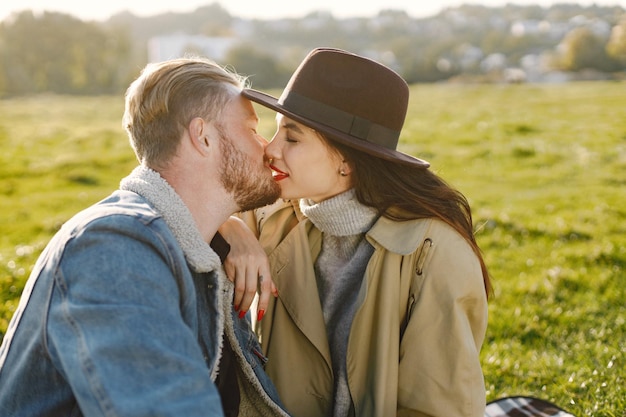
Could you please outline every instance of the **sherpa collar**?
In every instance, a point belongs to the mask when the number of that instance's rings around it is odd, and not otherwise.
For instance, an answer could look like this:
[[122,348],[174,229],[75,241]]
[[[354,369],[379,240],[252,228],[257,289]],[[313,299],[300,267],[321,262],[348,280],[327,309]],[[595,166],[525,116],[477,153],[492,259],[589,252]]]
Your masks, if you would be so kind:
[[218,356],[211,372],[211,377],[214,382],[219,372],[219,364],[223,347],[224,317],[229,304],[226,300],[232,299],[232,284],[228,280],[222,267],[219,257],[202,237],[194,221],[190,211],[176,192],[159,173],[145,166],[138,166],[125,178],[120,181],[120,189],[137,193],[147,200],[161,215],[171,230],[184,253],[187,262],[191,269],[198,273],[216,272],[218,276],[217,282],[218,288],[217,294],[223,295],[218,300],[219,307],[218,311],[219,317],[216,332],[219,342]]
[[[246,359],[235,333],[233,318],[234,311],[231,302],[234,292],[234,284],[227,278],[218,255],[213,250],[203,239],[187,207],[172,187],[156,171],[144,166],[137,166],[130,175],[122,180],[120,184],[120,189],[137,193],[146,199],[161,215],[172,231],[183,251],[189,265],[198,273],[215,271],[218,276],[219,311],[218,327],[216,330],[218,335],[226,335],[230,341],[241,370],[248,381],[240,385],[243,387],[239,415],[244,417],[261,415],[288,416],[268,395]],[[219,367],[223,346],[223,340],[220,336],[219,352],[211,373],[211,377],[214,382],[219,372]]]
[[133,170],[129,176],[123,179],[120,184],[120,189],[134,192],[140,195],[150,202],[162,216],[172,231],[182,249],[189,264],[193,270],[200,273],[213,271],[221,267],[220,259],[210,246],[202,237],[189,210],[176,192],[159,173],[145,166],[139,166]]

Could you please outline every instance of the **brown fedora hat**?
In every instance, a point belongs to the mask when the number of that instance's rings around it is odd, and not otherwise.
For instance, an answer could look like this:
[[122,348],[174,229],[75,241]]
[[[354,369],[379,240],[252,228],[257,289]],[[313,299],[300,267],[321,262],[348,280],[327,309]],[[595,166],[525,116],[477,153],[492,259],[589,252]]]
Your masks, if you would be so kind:
[[387,67],[372,60],[342,50],[330,48],[317,48],[308,54],[294,73],[279,99],[255,90],[245,88],[242,93],[245,97],[291,118],[343,144],[386,160],[427,168],[431,164],[427,162],[396,150],[401,130],[404,123],[408,103],[409,91],[407,83],[396,73]]

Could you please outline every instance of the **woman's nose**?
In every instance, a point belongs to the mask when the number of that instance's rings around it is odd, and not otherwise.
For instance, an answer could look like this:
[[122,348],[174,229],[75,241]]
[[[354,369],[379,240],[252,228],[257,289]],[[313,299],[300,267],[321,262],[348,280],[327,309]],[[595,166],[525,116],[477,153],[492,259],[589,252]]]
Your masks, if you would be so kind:
[[277,144],[278,141],[275,141],[276,136],[274,136],[270,142],[265,145],[265,153],[269,158],[273,159],[277,159],[278,157],[279,152]]

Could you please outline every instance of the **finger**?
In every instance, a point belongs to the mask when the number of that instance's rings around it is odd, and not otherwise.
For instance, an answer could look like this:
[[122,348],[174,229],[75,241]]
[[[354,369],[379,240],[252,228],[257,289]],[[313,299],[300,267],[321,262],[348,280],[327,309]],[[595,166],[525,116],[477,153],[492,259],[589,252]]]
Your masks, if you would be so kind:
[[245,287],[241,294],[241,301],[239,305],[240,319],[249,309],[253,302],[256,295],[258,272],[257,274],[256,270],[248,269],[246,273],[245,282]]
[[246,284],[246,275],[240,267],[236,272],[234,282],[234,291],[233,304],[236,311],[241,311],[243,299],[246,291],[247,282]]
[[267,276],[263,275],[259,277],[259,299],[257,309],[257,320],[260,321],[267,310],[269,303],[271,295],[276,292],[275,285],[268,272],[267,271]]

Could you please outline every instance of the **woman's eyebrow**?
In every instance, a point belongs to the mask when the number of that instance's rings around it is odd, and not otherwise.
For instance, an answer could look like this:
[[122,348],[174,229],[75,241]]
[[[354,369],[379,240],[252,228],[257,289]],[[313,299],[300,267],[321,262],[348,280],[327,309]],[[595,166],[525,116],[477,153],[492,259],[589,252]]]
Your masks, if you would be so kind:
[[282,127],[288,130],[292,130],[298,133],[303,133],[303,131],[296,123],[292,122],[287,122],[283,123]]

